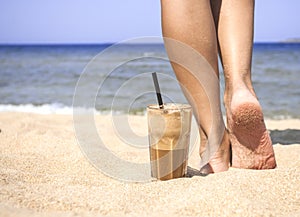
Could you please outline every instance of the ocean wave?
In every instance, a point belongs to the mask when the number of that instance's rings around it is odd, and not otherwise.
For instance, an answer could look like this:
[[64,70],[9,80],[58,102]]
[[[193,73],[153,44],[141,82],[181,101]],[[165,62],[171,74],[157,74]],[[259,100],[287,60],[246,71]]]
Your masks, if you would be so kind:
[[[11,104],[0,104],[0,112],[22,112],[27,113],[46,114],[73,114],[73,108],[72,106],[68,106],[58,103],[54,103],[50,104],[44,104],[40,105],[26,104],[15,105]],[[78,112],[79,111],[83,112],[87,111],[89,111],[92,109],[86,108],[76,108]],[[91,110],[96,113],[100,113],[94,109],[93,109]]]
[[[28,104],[12,105],[14,104],[0,104],[0,112],[21,112],[26,113],[45,114],[45,115],[49,114],[53,114],[72,115],[74,111],[78,114],[84,114],[92,112],[95,114],[101,114],[105,115],[109,114],[120,115],[128,113],[122,110],[114,110],[106,108],[101,110],[93,108],[67,106],[60,103],[53,103],[51,104],[44,104],[40,105]],[[129,113],[132,115],[146,115],[145,110],[146,109],[143,108],[139,109],[132,109]]]

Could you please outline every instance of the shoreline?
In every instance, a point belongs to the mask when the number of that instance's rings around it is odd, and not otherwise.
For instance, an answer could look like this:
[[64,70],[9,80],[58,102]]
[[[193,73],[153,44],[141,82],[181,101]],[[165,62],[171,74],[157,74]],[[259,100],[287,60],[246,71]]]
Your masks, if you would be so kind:
[[[285,145],[275,144],[274,148],[278,166],[273,170],[247,170],[230,168],[229,171],[205,176],[196,176],[166,181],[158,181],[143,183],[124,182],[113,179],[103,174],[90,164],[78,146],[74,129],[72,115],[47,115],[27,113],[5,112],[0,112],[0,213],[5,216],[102,216],[162,216],[166,215],[179,216],[258,216],[291,216],[300,215],[300,162],[299,158],[300,150],[300,143]],[[143,162],[149,158],[147,150],[137,151],[133,146],[129,149],[127,145],[117,139],[113,128],[106,127],[110,117],[103,115],[95,115],[95,121],[96,125],[107,145],[119,158],[134,162]],[[276,130],[283,131],[290,129],[300,130],[300,119],[284,120],[266,120],[267,128],[272,132]],[[129,116],[129,123],[136,134],[143,136],[147,133],[146,116]],[[196,170],[199,162],[197,145],[195,146],[189,160],[189,166]]]
[[[0,113],[27,113],[31,114],[54,115],[73,115],[73,111],[74,107],[65,105],[60,103],[53,103],[51,104],[43,104],[39,105],[29,104],[21,104],[17,105],[11,104],[0,104]],[[112,112],[117,115],[133,115],[142,116],[146,115],[146,108],[139,108],[131,109],[129,114],[127,110],[111,110],[110,108],[104,109],[89,108],[81,107],[77,107],[76,110],[84,112],[92,112],[96,115],[108,115]],[[267,114],[269,115],[265,115],[265,120],[272,120],[276,121],[285,120],[300,120],[300,115],[284,115],[280,114],[274,115]],[[222,110],[224,120],[226,116]]]

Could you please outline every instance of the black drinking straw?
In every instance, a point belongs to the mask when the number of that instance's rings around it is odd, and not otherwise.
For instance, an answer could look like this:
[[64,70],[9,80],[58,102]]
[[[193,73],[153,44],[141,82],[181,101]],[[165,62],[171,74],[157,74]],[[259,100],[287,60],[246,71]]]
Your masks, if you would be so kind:
[[156,72],[153,72],[152,75],[153,80],[156,92],[158,102],[160,110],[161,109],[163,109],[163,103],[162,99],[159,85]]

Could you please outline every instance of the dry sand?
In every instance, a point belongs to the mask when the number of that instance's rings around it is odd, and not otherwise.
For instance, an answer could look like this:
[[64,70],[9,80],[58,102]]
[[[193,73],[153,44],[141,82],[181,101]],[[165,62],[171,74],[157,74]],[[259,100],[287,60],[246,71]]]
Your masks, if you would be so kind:
[[[76,139],[71,115],[43,115],[24,113],[0,113],[0,216],[122,216],[126,215],[133,216],[273,216],[300,216],[300,144],[285,145],[275,144],[275,149],[278,167],[274,170],[260,171],[236,169],[232,168],[226,172],[204,176],[195,175],[190,178],[184,178],[162,182],[156,181],[145,183],[131,183],[115,180],[104,175],[91,165],[81,152]],[[97,127],[103,130],[102,135],[115,153],[121,158],[134,161],[141,162],[147,158],[147,152],[140,151],[140,153],[128,148],[114,137],[114,130],[104,128],[108,117],[98,115],[96,119]],[[283,130],[289,128],[300,130],[300,120],[284,120],[280,121],[267,121],[268,129],[274,129]],[[146,119],[142,116],[130,117],[130,124],[140,135],[145,135]],[[198,162],[197,147],[196,147],[188,164],[193,168],[197,168]]]

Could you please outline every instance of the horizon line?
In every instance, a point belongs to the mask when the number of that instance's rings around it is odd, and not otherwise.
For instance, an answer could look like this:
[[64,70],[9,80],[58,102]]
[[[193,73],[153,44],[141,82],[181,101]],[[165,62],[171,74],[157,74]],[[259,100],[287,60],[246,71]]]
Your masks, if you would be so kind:
[[[0,43],[0,46],[86,46],[105,45],[111,45],[119,43],[119,42],[74,42],[63,42],[53,43],[45,42],[39,43],[41,42],[36,43],[26,42],[24,43]],[[300,41],[257,41],[252,44],[280,44],[278,43],[287,44],[295,44],[300,43]],[[129,45],[141,45],[152,44],[163,45],[163,42],[140,42],[136,43],[122,43],[120,44]]]

